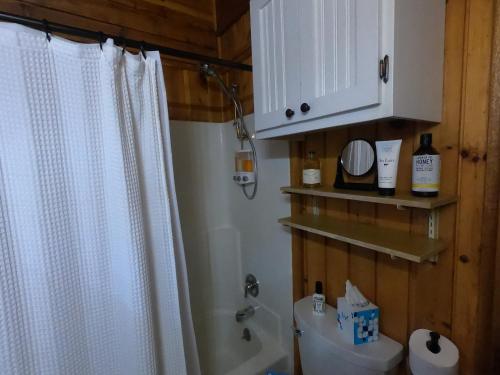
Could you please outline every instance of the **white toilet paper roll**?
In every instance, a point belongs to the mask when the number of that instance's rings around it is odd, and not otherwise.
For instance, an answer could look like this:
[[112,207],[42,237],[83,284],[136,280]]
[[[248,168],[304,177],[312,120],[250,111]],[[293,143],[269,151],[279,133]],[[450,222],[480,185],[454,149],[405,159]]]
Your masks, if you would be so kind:
[[441,336],[439,340],[440,352],[436,354],[432,353],[427,347],[426,343],[430,340],[430,331],[426,329],[420,329],[413,332],[410,337],[409,346],[409,358],[410,368],[413,375],[451,375],[458,374],[458,367],[459,353],[457,348],[448,338]]

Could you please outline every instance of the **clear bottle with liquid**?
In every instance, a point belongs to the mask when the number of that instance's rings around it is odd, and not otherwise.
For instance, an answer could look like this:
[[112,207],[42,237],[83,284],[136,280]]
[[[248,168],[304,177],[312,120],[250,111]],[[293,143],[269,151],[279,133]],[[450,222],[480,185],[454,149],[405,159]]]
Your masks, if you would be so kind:
[[321,175],[320,162],[316,155],[315,151],[310,151],[304,163],[303,172],[303,186],[306,187],[311,188],[315,187],[320,186],[321,182]]

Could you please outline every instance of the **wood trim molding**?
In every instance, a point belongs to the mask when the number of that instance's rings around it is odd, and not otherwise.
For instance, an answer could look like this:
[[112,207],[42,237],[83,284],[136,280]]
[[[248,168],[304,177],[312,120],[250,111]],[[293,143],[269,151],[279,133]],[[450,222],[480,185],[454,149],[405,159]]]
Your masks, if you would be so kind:
[[[487,351],[490,357],[485,359],[485,364],[491,364],[494,368],[492,373],[500,373],[500,322],[493,318],[500,314],[500,208],[500,107],[500,5],[498,0],[495,5],[495,13],[492,46],[492,55],[489,112],[488,146],[487,153],[487,168],[482,236],[482,249],[484,253],[480,268],[481,267],[483,277],[480,281],[480,289],[483,293],[480,303],[479,309],[489,317],[481,320],[482,324],[480,330],[483,334],[478,341],[476,349],[479,352],[485,348],[491,348]],[[493,327],[489,326],[489,322],[492,322]],[[488,367],[482,370],[488,371]]]

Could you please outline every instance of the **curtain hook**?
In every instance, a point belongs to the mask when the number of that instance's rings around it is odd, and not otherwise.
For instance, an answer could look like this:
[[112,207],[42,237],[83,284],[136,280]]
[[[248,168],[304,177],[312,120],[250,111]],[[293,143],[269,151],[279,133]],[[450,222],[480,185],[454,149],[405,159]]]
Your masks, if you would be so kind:
[[145,59],[147,58],[144,47],[144,43],[146,42],[142,41],[140,47],[140,51],[144,58]]
[[99,34],[99,43],[101,51],[103,51],[103,45],[104,35],[102,31],[100,31]]
[[126,40],[125,38],[121,38],[122,44],[121,42],[122,46],[122,57],[125,54],[127,45],[126,44]]
[[43,19],[42,21],[44,26],[44,30],[46,34],[46,38],[49,43],[51,41],[51,37],[50,32],[51,34],[49,23],[47,19]]

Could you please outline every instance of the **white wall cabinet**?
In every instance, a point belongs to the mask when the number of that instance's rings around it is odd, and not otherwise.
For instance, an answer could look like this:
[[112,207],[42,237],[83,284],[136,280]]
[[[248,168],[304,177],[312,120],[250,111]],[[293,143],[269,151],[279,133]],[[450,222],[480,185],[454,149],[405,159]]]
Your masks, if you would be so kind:
[[390,118],[399,118],[437,122],[441,120],[444,47],[445,0],[251,0],[251,13],[255,122],[257,138],[270,138],[339,126]]

